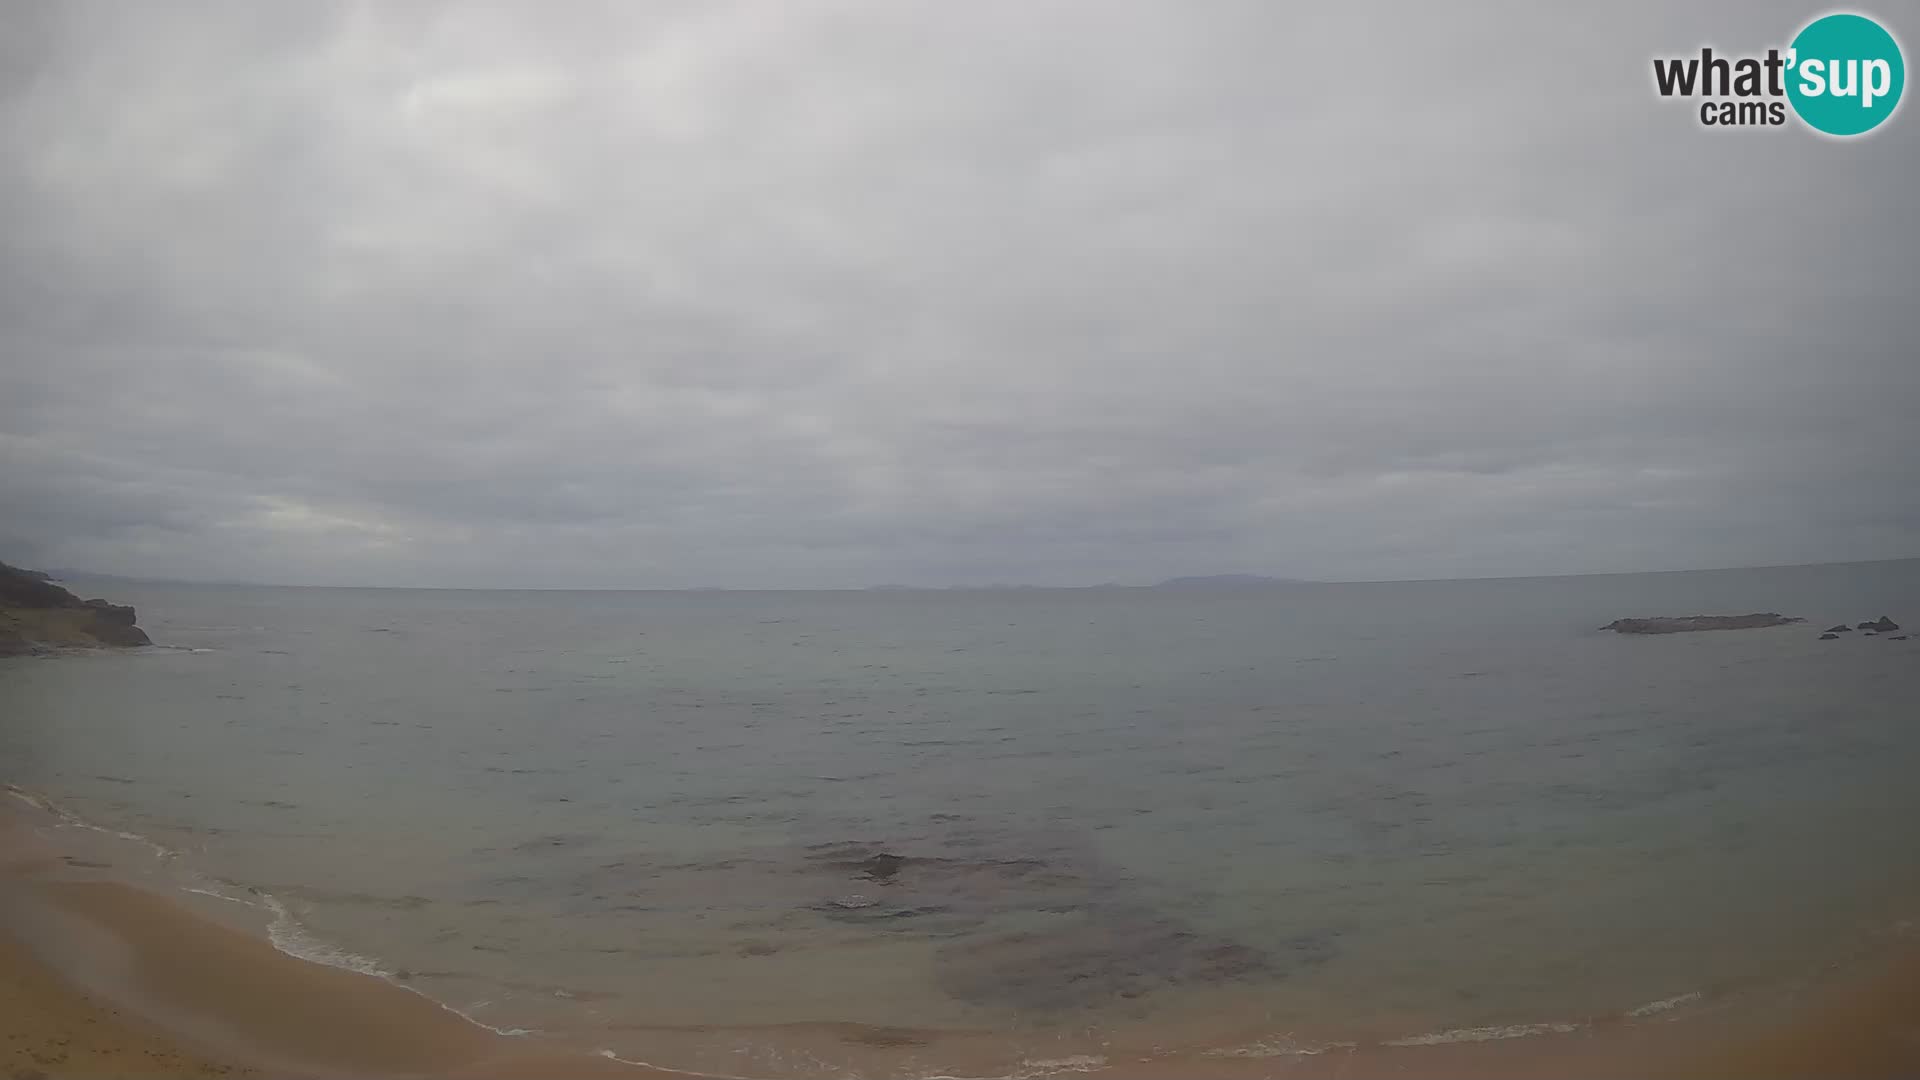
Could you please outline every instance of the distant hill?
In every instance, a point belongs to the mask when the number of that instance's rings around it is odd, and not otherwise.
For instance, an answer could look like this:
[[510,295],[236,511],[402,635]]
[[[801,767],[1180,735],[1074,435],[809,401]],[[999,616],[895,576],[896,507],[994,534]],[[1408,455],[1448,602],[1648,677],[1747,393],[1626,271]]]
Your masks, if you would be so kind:
[[70,568],[53,568],[45,573],[48,580],[59,581],[87,581],[111,583],[146,584],[189,584],[194,583],[170,579],[139,577]]
[[1302,579],[1275,577],[1253,574],[1222,574],[1218,575],[1175,577],[1158,583],[1154,588],[1199,589],[1225,589],[1302,584]]
[[84,582],[110,584],[180,586],[209,585],[259,587],[275,587],[259,582],[237,580],[195,579],[122,575],[81,569],[63,568],[54,568],[46,572],[48,580],[59,582]]

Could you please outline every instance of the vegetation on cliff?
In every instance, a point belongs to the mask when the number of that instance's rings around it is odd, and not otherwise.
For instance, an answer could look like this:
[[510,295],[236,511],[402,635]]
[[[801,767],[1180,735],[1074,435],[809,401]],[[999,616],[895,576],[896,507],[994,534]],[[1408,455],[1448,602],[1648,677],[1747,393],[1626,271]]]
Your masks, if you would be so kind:
[[32,654],[73,648],[127,647],[151,644],[149,637],[135,624],[135,611],[131,606],[115,605],[100,599],[83,600],[47,579],[47,575],[0,563],[0,656]]

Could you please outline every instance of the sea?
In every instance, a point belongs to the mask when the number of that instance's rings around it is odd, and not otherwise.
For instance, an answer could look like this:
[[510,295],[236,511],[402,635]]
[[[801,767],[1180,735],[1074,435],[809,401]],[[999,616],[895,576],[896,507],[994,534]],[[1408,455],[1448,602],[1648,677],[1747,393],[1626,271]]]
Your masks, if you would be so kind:
[[[105,860],[300,957],[387,978],[506,1034],[697,1073],[745,1077],[1032,1076],[1093,1069],[1120,1056],[1261,1061],[1360,1045],[1410,1046],[1561,1034],[1606,1021],[1670,1022],[1870,956],[1920,917],[1920,638],[1820,631],[1886,615],[1920,630],[1920,560],[1614,576],[1178,589],[603,592],[340,589],[69,582],[78,592],[136,605],[153,649],[0,661],[0,781],[71,830],[118,846]],[[1778,611],[1807,621],[1769,629],[1626,637],[1597,629],[1617,617]]]

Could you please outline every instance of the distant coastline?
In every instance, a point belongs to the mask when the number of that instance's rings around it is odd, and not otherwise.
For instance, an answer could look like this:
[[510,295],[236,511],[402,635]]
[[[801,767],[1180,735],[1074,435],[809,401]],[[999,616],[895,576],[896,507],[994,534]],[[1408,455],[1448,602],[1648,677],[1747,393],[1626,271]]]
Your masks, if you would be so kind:
[[1839,566],[1866,567],[1920,561],[1920,555],[1900,557],[1750,565],[1580,571],[1556,573],[1474,574],[1431,577],[1304,577],[1233,573],[1175,576],[1152,582],[1107,581],[1088,584],[999,582],[976,584],[916,584],[889,582],[802,586],[759,583],[728,585],[536,584],[505,582],[476,585],[264,581],[111,573],[82,569],[56,569],[48,572],[54,581],[170,587],[408,590],[462,592],[599,592],[624,593],[821,592],[938,592],[1238,589],[1255,590],[1283,587],[1505,581],[1564,580],[1591,578],[1619,578],[1653,574],[1729,574]]

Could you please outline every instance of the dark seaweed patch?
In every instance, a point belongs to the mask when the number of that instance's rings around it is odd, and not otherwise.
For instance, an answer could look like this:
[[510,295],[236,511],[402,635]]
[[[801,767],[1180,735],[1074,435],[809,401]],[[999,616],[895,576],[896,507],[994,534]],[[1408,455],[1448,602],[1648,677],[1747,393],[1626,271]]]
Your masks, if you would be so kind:
[[1121,998],[1138,998],[1169,986],[1214,984],[1281,977],[1285,970],[1268,952],[1197,931],[1181,921],[1144,910],[1091,909],[1047,929],[1002,934],[947,944],[937,952],[936,978],[944,991],[964,1001],[1042,1013],[1085,1008]]

